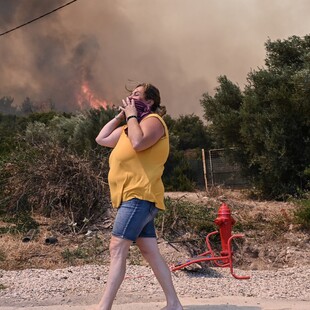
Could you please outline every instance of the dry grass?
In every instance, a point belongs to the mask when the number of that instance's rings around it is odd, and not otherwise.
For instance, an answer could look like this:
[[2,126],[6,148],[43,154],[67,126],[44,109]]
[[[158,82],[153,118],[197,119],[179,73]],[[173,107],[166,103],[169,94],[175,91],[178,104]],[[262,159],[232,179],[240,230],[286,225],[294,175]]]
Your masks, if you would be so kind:
[[45,245],[45,238],[49,235],[48,226],[48,219],[44,219],[45,225],[40,226],[40,234],[39,232],[31,242],[23,242],[22,240],[25,234],[10,234],[8,233],[0,235],[0,247],[3,258],[0,262],[0,269],[13,269],[34,268],[51,268],[59,266],[61,249],[58,245],[49,246]]
[[0,268],[9,270],[10,269],[38,268],[51,268],[58,267],[60,262],[59,258],[61,249],[58,246],[48,247],[39,241],[35,241],[26,243],[21,242],[21,236],[2,235],[0,241],[0,246],[2,250],[5,254],[5,260],[0,263]]
[[269,201],[263,201],[250,199],[246,190],[229,190],[217,188],[208,193],[204,192],[194,193],[165,193],[172,199],[185,199],[194,204],[206,206],[212,206],[216,213],[222,202],[226,202],[230,208],[232,215],[236,222],[233,228],[233,233],[244,233],[245,239],[239,239],[236,245],[235,258],[235,264],[243,268],[263,269],[276,268],[287,266],[297,266],[303,264],[309,264],[309,255],[310,251],[309,242],[309,234],[299,228],[301,226],[296,224],[294,218],[295,205],[289,202]]
[[[236,223],[233,228],[234,233],[243,232],[245,236],[241,243],[237,244],[235,255],[235,264],[243,268],[263,269],[284,266],[293,266],[307,263],[309,255],[309,236],[295,227],[292,218],[294,205],[289,203],[258,201],[248,200],[244,193],[225,191],[213,196],[202,193],[166,193],[173,201],[171,210],[164,214],[171,216],[164,221],[159,217],[158,225],[159,245],[164,256],[169,263],[174,263],[191,256],[194,248],[197,252],[204,252],[204,237],[212,228],[207,227],[213,220],[222,201],[226,201],[230,207]],[[115,211],[103,218],[98,219],[96,225],[84,227],[85,229],[74,232],[65,217],[54,219],[38,216],[33,216],[35,221],[39,224],[38,232],[34,239],[26,244],[22,242],[23,234],[12,234],[8,233],[0,234],[0,269],[13,269],[36,268],[53,269],[66,267],[71,265],[96,264],[104,264],[109,263],[109,254],[108,247],[113,219]],[[137,248],[132,246],[129,256],[129,262],[133,264],[145,264]],[[184,215],[200,217],[202,227],[193,225],[190,227]],[[58,243],[49,245],[45,244],[45,238],[56,235]],[[177,234],[166,235],[171,227]],[[14,225],[9,223],[1,222],[0,226]],[[209,208],[213,208],[214,212],[209,214]],[[196,213],[200,210],[203,212],[203,216]],[[89,234],[86,233],[88,229],[93,232]],[[190,201],[190,205],[186,205],[186,201]]]
[[[108,244],[109,232],[93,232],[89,237],[84,234],[62,234],[51,229],[56,223],[50,219],[39,216],[34,218],[39,224],[39,229],[33,240],[27,242],[23,242],[23,238],[26,234],[12,234],[8,233],[0,235],[0,269],[9,270],[16,270],[28,268],[34,268],[53,269],[66,267],[72,265],[81,265],[87,263],[102,263],[107,260],[108,254]],[[45,239],[52,236],[56,237],[58,242],[54,244],[47,244]]]

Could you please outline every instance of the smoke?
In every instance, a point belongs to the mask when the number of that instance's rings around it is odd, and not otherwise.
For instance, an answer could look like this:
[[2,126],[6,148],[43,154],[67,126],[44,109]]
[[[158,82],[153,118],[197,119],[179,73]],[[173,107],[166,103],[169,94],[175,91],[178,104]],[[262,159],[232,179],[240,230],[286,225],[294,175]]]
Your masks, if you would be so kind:
[[[306,15],[310,8],[310,2],[306,0],[276,0],[272,1],[266,0],[167,0],[80,0],[46,17],[6,35],[0,37],[0,96],[12,96],[16,105],[20,104],[27,96],[36,101],[52,100],[57,108],[67,111],[73,111],[78,108],[77,95],[81,88],[81,83],[86,80],[97,97],[108,102],[118,105],[127,94],[125,87],[133,87],[141,81],[150,82],[159,88],[169,114],[174,115],[194,113],[202,116],[202,110],[199,101],[204,92],[213,93],[219,75],[225,75],[242,88],[251,69],[263,66],[265,54],[264,43],[269,39],[285,39],[292,35],[306,36],[310,23]],[[52,10],[69,1],[15,0],[0,0],[0,33]]]

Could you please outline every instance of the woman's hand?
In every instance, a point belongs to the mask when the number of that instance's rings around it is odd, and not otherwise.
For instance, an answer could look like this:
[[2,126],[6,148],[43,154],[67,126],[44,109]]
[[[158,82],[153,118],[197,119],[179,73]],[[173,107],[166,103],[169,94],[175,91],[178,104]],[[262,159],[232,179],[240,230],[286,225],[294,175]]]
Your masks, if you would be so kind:
[[125,119],[125,115],[124,111],[121,110],[115,117],[115,119],[119,120],[120,121],[126,120]]
[[137,110],[135,106],[134,100],[127,97],[124,101],[124,99],[122,100],[123,104],[123,108],[121,105],[120,108],[125,114],[126,116],[126,120],[129,116],[135,115],[133,116],[137,116]]

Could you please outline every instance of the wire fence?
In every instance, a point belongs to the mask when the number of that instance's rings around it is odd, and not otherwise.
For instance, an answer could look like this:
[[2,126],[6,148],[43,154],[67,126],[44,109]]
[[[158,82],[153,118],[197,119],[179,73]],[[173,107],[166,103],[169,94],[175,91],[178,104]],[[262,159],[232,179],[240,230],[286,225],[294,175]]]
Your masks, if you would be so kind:
[[248,180],[242,175],[240,166],[236,163],[231,163],[226,157],[223,149],[211,149],[206,152],[203,149],[201,159],[193,159],[189,160],[189,164],[191,168],[195,175],[195,180],[197,188],[220,186],[234,188],[246,188],[249,184]]

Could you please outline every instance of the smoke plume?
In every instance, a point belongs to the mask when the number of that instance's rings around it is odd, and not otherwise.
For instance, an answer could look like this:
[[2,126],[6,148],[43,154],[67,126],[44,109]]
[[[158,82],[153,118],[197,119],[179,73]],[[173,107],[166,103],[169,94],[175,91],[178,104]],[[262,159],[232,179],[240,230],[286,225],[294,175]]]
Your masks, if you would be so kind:
[[[269,39],[285,39],[293,35],[305,36],[310,28],[310,20],[306,15],[310,8],[310,2],[306,0],[297,0],[293,2],[289,0],[222,0],[155,0],[79,0],[58,11],[6,35],[0,36],[0,97],[9,96],[14,97],[14,104],[19,105],[27,97],[37,102],[51,100],[57,108],[66,111],[74,111],[79,107],[78,98],[82,83],[87,82],[96,98],[118,105],[127,94],[125,87],[133,87],[138,83],[143,81],[152,83],[160,89],[163,103],[167,107],[168,113],[174,116],[192,113],[203,115],[199,100],[204,92],[212,93],[217,84],[217,76],[225,75],[242,88],[251,69],[263,66],[265,54],[264,43]],[[69,1],[15,0],[0,0],[0,29],[1,33],[35,18],[64,4]]]

